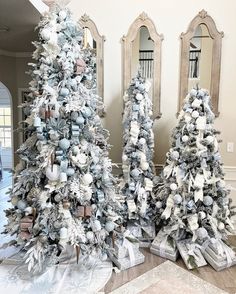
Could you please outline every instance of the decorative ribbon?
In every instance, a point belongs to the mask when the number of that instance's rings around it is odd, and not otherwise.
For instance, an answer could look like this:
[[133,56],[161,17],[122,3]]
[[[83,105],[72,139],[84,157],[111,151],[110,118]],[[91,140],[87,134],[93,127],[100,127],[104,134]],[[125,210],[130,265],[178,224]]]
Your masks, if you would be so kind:
[[188,255],[192,256],[197,259],[199,258],[199,255],[198,254],[200,249],[202,248],[201,245],[199,245],[195,243],[190,243],[192,244],[186,244],[187,249],[188,251]]
[[133,266],[135,265],[135,258],[134,249],[134,245],[126,238],[124,238],[123,245],[128,251],[130,261],[130,265]]
[[162,214],[162,216],[166,217],[164,218],[167,219],[170,217],[172,208],[174,207],[174,203],[173,196],[172,197],[171,193],[167,199],[166,203],[166,207]]

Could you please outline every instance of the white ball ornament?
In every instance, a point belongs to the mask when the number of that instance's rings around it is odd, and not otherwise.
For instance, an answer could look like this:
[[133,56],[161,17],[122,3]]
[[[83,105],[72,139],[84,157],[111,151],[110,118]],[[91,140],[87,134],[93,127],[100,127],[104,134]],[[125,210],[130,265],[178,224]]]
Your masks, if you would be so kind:
[[66,17],[67,16],[66,11],[63,10],[59,12],[59,20],[63,21]]
[[95,233],[96,232],[101,231],[101,227],[102,229],[101,224],[99,220],[94,220],[92,224],[91,223],[92,229]]
[[87,173],[83,175],[82,180],[85,185],[89,185],[93,182],[93,178],[91,174],[89,173]]
[[221,180],[217,182],[218,187],[221,188],[225,188],[226,184],[224,180]]
[[60,175],[60,166],[55,164],[54,164],[51,166],[46,167],[46,177],[51,181],[57,181],[59,179]]
[[225,228],[225,226],[223,222],[219,222],[218,227],[219,230],[224,230]]
[[64,138],[60,140],[59,143],[59,147],[63,150],[67,150],[70,146],[70,141],[68,139]]
[[112,221],[109,221],[105,224],[105,228],[107,232],[112,232],[114,230],[115,226],[113,222]]
[[202,103],[202,101],[201,100],[196,98],[195,100],[194,98],[194,100],[191,105],[191,106],[195,108],[199,108]]
[[146,139],[144,138],[140,138],[139,141],[140,144],[142,145],[146,144]]
[[202,220],[206,218],[206,213],[204,211],[200,211],[198,214],[200,219]]
[[100,258],[102,262],[103,261],[106,261],[108,259],[108,255],[105,253],[103,253]]
[[144,161],[141,161],[141,162],[140,166],[143,171],[144,171],[148,170],[149,166],[148,162]]
[[67,176],[73,176],[75,174],[75,170],[72,168],[68,168],[66,171]]
[[138,100],[142,100],[143,99],[143,95],[139,93],[136,94],[136,99]]
[[49,30],[45,28],[46,29],[41,30],[41,37],[46,41],[48,41],[50,39],[51,35],[51,34],[50,30]]
[[200,239],[204,239],[208,237],[208,233],[206,229],[202,227],[201,227],[197,229],[196,233],[198,238]]
[[94,233],[92,231],[88,231],[86,234],[86,237],[89,242],[92,243],[94,239]]
[[182,141],[185,142],[187,142],[189,140],[189,136],[185,135],[182,137]]
[[173,192],[174,191],[178,189],[178,186],[174,183],[173,182],[170,186],[170,188]]
[[79,152],[79,147],[77,146],[73,146],[72,150],[73,154],[77,155]]
[[172,152],[171,155],[172,159],[177,160],[179,157],[180,156],[178,150],[177,152],[176,150]]
[[214,141],[214,137],[209,135],[210,136],[208,136],[205,138],[209,144],[212,144]]
[[25,201],[21,200],[20,199],[17,203],[17,205],[18,209],[22,210],[23,212],[27,206],[27,203]]
[[205,196],[203,199],[203,201],[204,205],[209,206],[211,206],[213,204],[213,200],[211,196]]
[[76,123],[82,125],[80,124],[84,124],[85,119],[81,116],[80,116],[76,118]]
[[195,110],[194,110],[191,115],[193,118],[198,118],[199,116],[199,112]]
[[11,202],[13,206],[16,206],[19,200],[18,197],[14,196],[11,198]]
[[174,201],[177,205],[178,204],[182,203],[182,198],[180,194],[176,194],[175,196],[174,194]]
[[157,201],[156,204],[156,208],[160,209],[161,207],[162,209],[162,202],[161,201]]

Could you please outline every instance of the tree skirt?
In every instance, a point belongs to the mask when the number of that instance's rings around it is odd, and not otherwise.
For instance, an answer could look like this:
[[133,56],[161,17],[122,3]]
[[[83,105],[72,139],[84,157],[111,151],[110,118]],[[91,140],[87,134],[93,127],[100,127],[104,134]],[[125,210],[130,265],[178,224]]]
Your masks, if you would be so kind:
[[79,293],[88,294],[97,293],[103,288],[110,278],[112,273],[112,263],[108,261],[103,262],[93,256],[86,260],[81,256],[78,264],[77,264],[74,256],[67,258],[57,266],[50,267],[46,272],[38,276],[32,276],[27,269],[27,265],[22,264],[22,253],[18,253],[12,257],[5,260],[0,265],[0,293],[29,294],[60,294],[69,293],[67,294]]

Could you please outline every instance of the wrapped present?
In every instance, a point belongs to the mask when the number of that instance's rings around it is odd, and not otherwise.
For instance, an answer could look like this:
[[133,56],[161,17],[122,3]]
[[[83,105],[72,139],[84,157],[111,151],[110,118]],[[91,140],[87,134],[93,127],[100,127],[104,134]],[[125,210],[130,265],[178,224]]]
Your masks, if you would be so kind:
[[157,235],[151,245],[152,248],[160,250],[163,249],[167,252],[171,254],[173,254],[174,251],[176,251],[176,243],[174,239],[170,237],[167,233],[161,230],[162,231],[159,231]]
[[129,230],[125,230],[123,233],[123,237],[115,240],[111,240],[113,244],[114,252],[115,257],[119,259],[122,258],[129,256],[129,255],[132,256],[134,249],[138,249],[139,247],[139,241],[131,234]]
[[236,265],[236,255],[234,251],[220,239],[215,239],[213,238],[206,241],[205,242],[202,246],[202,253],[205,258],[210,265],[217,271],[220,271],[231,266]]
[[133,252],[133,257],[129,256],[122,258],[117,258],[114,254],[110,253],[109,252],[109,256],[111,260],[120,270],[125,270],[129,268],[133,267],[144,262],[145,261],[145,257],[136,247]]
[[157,249],[151,246],[150,248],[150,252],[163,258],[164,258],[168,259],[172,261],[176,261],[178,257],[178,251],[177,249],[172,251],[171,253],[164,250]]
[[128,222],[127,228],[131,233],[134,237],[135,237],[140,241],[144,242],[148,241],[152,241],[155,237],[155,224],[146,225],[146,223],[141,221],[139,222],[141,223],[135,222]]
[[181,256],[184,261],[184,262],[188,269],[193,269],[207,265],[207,263],[203,255],[202,254],[200,245],[194,242],[193,243],[191,238],[189,239],[182,240],[177,242],[177,247]]

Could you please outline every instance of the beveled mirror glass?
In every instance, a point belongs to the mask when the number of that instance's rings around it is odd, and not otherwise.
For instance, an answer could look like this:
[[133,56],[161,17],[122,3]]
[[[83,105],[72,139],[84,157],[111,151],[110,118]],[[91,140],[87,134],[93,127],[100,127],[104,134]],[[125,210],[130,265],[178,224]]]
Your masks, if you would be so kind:
[[186,33],[181,33],[181,44],[180,81],[179,104],[179,112],[181,109],[183,101],[188,92],[194,87],[200,87],[208,90],[212,99],[213,110],[216,116],[220,115],[218,109],[219,93],[220,75],[221,53],[221,48],[223,33],[217,30],[214,20],[208,15],[206,11],[202,10],[191,22]]
[[129,29],[127,35],[122,38],[123,50],[123,87],[122,94],[126,91],[132,78],[137,74],[138,70],[140,70],[142,76],[149,80],[152,84],[149,94],[152,99],[153,103],[153,114],[154,118],[161,118],[160,106],[161,64],[161,43],[163,39],[163,36],[158,34],[156,30],[155,26],[152,20],[143,12],[132,24]]
[[104,98],[104,45],[105,37],[99,34],[98,30],[95,24],[90,18],[88,15],[85,14],[80,18],[79,23],[84,30],[84,46],[90,48],[92,53],[94,55],[96,66],[96,75],[97,89],[97,93],[100,97]]

